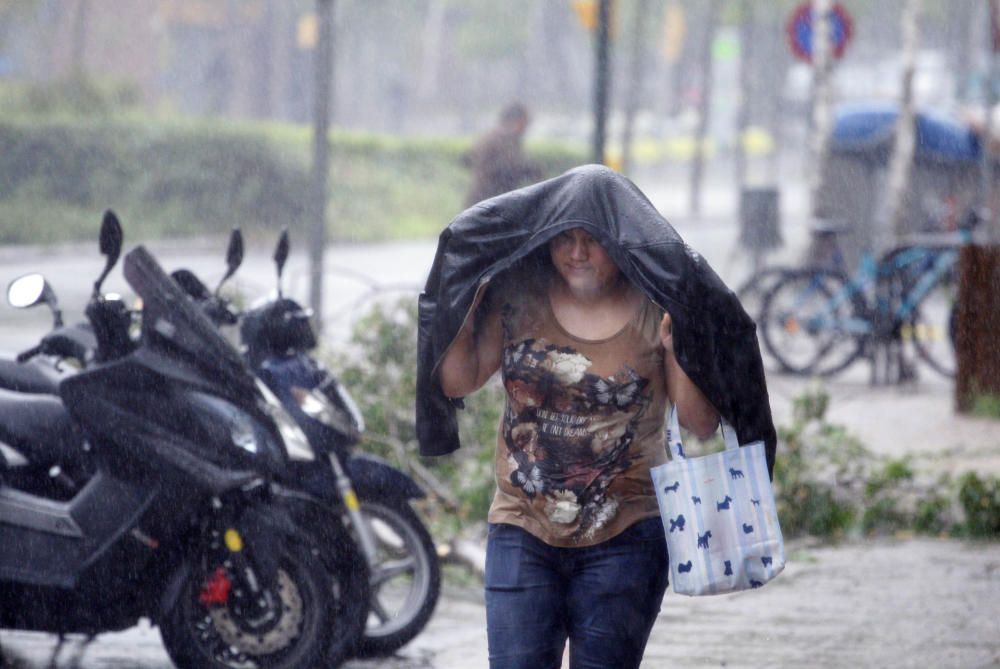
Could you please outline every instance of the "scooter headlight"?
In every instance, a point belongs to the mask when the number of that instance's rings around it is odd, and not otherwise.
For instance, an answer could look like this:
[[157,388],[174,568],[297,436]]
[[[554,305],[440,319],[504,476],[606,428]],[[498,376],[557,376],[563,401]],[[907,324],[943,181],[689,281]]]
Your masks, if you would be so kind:
[[331,428],[352,443],[357,442],[364,430],[364,420],[361,412],[350,396],[331,378],[313,389],[295,386],[290,387],[291,394],[301,411],[309,418],[317,421]]
[[266,385],[258,379],[257,386],[265,400],[265,409],[277,426],[285,446],[288,455],[291,460],[306,461],[315,461],[315,453],[305,434]]

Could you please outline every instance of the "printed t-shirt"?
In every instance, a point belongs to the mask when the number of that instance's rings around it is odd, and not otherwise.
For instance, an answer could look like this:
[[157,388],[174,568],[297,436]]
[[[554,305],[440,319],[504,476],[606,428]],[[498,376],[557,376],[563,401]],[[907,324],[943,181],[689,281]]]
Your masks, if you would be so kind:
[[564,547],[590,546],[609,539],[639,520],[659,515],[649,468],[666,461],[663,432],[666,403],[662,345],[659,339],[659,324],[663,312],[646,298],[620,332],[601,340],[584,340],[569,333],[556,320],[544,288],[536,284],[533,290],[504,290],[501,301],[504,342],[501,373],[507,399],[498,432],[496,459],[497,489],[488,516],[489,522],[516,524],[550,545]]

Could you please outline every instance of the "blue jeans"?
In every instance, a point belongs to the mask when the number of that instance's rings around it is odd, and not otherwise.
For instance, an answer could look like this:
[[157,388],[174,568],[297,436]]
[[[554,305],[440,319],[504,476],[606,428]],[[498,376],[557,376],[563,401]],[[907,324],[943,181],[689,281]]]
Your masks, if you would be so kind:
[[491,523],[487,547],[485,588],[490,669],[559,669],[565,642],[569,640],[571,669],[625,669],[638,667],[650,632],[659,610],[668,583],[668,558],[662,523],[658,517],[640,521],[609,541],[585,548],[562,548],[550,546],[517,526]]

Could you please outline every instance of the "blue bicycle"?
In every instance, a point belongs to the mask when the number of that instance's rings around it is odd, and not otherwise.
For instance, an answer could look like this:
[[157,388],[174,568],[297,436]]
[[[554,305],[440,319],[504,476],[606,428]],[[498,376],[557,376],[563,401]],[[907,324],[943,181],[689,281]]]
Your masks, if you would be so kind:
[[960,247],[971,240],[971,230],[980,218],[972,212],[958,232],[946,237],[939,236],[931,243],[912,244],[893,249],[876,260],[872,254],[865,254],[856,275],[849,279],[841,271],[827,267],[784,271],[765,296],[758,324],[765,347],[784,371],[797,374],[827,376],[840,372],[862,357],[873,359],[876,346],[897,343],[911,345],[917,355],[936,371],[946,376],[954,376],[954,305],[957,292],[956,268]]

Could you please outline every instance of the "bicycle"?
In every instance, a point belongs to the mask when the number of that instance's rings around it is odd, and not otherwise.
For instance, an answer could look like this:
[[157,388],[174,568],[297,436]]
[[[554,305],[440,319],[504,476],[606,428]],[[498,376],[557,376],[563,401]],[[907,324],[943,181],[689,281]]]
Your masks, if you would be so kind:
[[[787,273],[804,268],[800,266],[773,265],[759,268],[744,281],[734,292],[747,313],[759,324],[761,320],[764,299]],[[815,222],[812,226],[812,242],[806,262],[808,267],[820,267],[842,271],[847,263],[836,241],[837,235],[847,230],[846,225],[839,221],[824,220]]]
[[[876,260],[873,254],[866,253],[855,276],[849,279],[838,269],[814,267],[784,272],[764,297],[759,324],[764,345],[785,372],[831,376],[845,369],[861,357],[875,358],[876,346],[892,347],[897,344],[912,344],[916,354],[933,369],[945,376],[954,376],[954,305],[956,290],[956,267],[960,246],[971,241],[971,231],[980,218],[974,211],[957,232],[911,239],[910,244],[892,249]],[[913,370],[905,364],[899,345],[900,378],[906,378]]]

